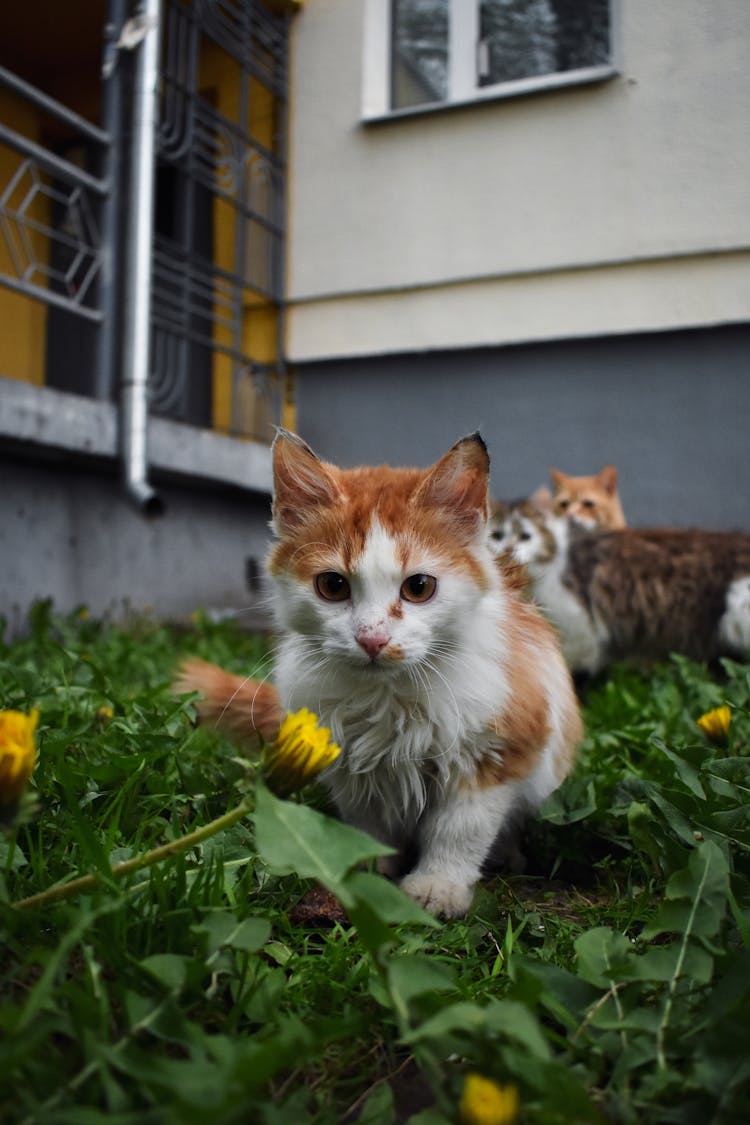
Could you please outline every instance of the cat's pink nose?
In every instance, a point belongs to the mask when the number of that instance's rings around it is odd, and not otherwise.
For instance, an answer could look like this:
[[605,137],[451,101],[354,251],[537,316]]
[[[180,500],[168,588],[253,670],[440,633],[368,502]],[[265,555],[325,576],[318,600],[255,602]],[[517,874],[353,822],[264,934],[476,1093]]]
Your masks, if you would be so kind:
[[363,631],[356,635],[356,641],[372,660],[375,660],[378,655],[390,642],[390,636],[383,632],[377,631]]

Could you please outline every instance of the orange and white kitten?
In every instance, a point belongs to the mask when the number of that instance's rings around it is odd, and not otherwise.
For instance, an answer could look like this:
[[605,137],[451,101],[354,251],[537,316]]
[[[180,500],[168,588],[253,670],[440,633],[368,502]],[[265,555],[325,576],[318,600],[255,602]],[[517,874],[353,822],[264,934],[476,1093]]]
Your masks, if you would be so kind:
[[589,530],[617,530],[627,526],[617,490],[617,470],[609,464],[594,476],[570,476],[556,469],[550,469],[550,476],[553,484],[552,511],[554,515],[573,519]]
[[570,771],[582,730],[575,694],[553,630],[522,596],[513,569],[494,559],[487,542],[489,457],[479,434],[463,438],[430,469],[378,467],[343,469],[321,461],[299,437],[281,430],[273,447],[274,481],[273,525],[278,537],[269,561],[278,638],[276,658],[277,712],[272,689],[193,661],[182,671],[180,690],[203,690],[202,716],[253,732],[257,694],[268,736],[282,712],[308,706],[330,730],[344,753],[321,775],[343,819],[397,849],[386,873],[398,874],[408,856],[417,858],[400,883],[405,891],[428,909],[451,917],[465,914],[485,862],[503,848],[513,855],[519,817],[534,811]]

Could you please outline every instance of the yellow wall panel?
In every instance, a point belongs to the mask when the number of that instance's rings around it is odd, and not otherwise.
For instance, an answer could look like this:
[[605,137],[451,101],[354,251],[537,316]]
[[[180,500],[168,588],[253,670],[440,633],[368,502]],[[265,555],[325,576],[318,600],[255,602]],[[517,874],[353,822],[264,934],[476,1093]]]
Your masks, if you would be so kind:
[[[43,303],[13,291],[0,284],[0,371],[0,375],[39,385],[44,383],[47,308]],[[43,233],[24,227],[12,217],[5,216],[0,224],[0,273],[16,278],[33,260],[45,267],[48,260],[48,243]],[[12,211],[25,206],[25,216],[35,225],[45,227],[49,222],[49,205],[46,196],[36,192],[30,205],[26,205],[30,194],[34,189],[30,176],[26,172],[8,198],[6,207]],[[16,131],[36,140],[39,134],[39,122],[33,109],[10,94],[0,91],[0,119]],[[4,190],[23,163],[23,157],[4,145],[0,145],[0,186]],[[34,284],[45,285],[44,274],[35,269],[28,277]]]

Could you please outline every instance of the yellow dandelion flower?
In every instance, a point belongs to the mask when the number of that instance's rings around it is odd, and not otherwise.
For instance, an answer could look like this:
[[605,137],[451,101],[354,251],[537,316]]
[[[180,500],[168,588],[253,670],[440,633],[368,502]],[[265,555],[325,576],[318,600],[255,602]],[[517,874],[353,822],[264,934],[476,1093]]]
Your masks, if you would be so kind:
[[703,733],[713,742],[723,745],[728,741],[731,719],[731,710],[726,704],[703,714],[696,720],[696,724]]
[[281,796],[301,787],[330,765],[341,753],[340,747],[332,741],[330,729],[318,726],[318,717],[304,707],[298,712],[288,714],[282,723],[275,742],[268,748],[264,757],[264,774],[270,788]]
[[0,805],[13,805],[17,803],[23,792],[36,764],[37,758],[35,735],[39,714],[38,710],[33,710],[27,715],[17,710],[0,711]]
[[517,1087],[513,1085],[501,1085],[477,1073],[468,1073],[465,1079],[459,1107],[462,1125],[509,1125],[516,1120],[519,1111],[520,1101]]

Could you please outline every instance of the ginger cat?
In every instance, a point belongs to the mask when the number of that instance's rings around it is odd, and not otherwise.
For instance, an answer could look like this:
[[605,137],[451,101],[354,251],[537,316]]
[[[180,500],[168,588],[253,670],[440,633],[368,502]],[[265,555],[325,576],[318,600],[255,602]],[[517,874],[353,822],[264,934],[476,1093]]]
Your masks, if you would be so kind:
[[589,530],[616,530],[627,526],[617,490],[617,470],[609,464],[593,476],[570,476],[556,469],[550,469],[550,477],[553,483],[552,514],[573,519]]
[[395,848],[386,873],[400,874],[408,857],[414,862],[400,881],[404,890],[427,909],[453,917],[467,912],[484,864],[500,848],[513,855],[519,818],[535,810],[569,772],[583,731],[572,683],[552,628],[521,595],[514,569],[494,558],[487,541],[489,457],[479,434],[460,440],[430,469],[375,467],[343,469],[324,462],[296,435],[280,430],[273,447],[274,484],[273,523],[278,538],[269,559],[277,631],[276,687],[237,677],[195,660],[184,667],[177,688],[203,692],[200,715],[237,733],[273,735],[284,712],[307,706],[318,714],[344,752],[321,776],[342,818]]

